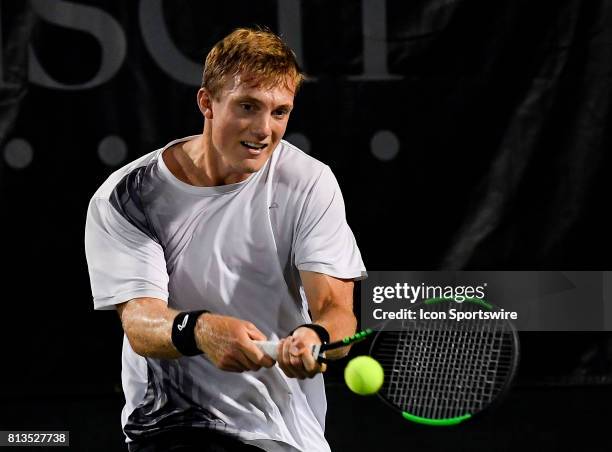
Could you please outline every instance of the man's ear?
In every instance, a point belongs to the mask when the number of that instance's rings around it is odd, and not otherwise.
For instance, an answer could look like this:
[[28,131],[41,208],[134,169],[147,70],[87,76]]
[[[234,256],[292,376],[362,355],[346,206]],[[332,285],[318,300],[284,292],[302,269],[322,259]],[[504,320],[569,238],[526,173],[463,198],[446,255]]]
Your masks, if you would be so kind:
[[212,97],[209,93],[205,88],[200,88],[197,94],[197,102],[200,110],[206,119],[213,119],[212,101]]

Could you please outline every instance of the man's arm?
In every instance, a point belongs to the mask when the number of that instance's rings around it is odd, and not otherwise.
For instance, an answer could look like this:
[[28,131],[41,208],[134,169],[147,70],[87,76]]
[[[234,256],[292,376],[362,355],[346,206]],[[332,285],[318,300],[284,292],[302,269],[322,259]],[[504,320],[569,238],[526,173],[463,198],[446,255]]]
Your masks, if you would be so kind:
[[[197,320],[194,332],[198,348],[204,352],[214,365],[222,370],[239,372],[274,366],[274,361],[262,352],[254,345],[253,340],[266,340],[265,336],[250,322],[231,317],[204,313]],[[165,301],[154,298],[138,298],[118,305],[117,309],[124,330],[132,348],[139,355],[153,358],[170,359],[182,356],[172,343],[172,330],[174,319],[180,312],[168,308]]]
[[[354,334],[357,322],[353,312],[353,280],[338,279],[321,273],[302,271],[300,274],[314,323],[322,326],[330,333],[330,341],[335,341],[347,336]],[[309,378],[324,370],[324,366],[319,365],[311,355],[311,346],[322,342],[316,332],[309,328],[302,327],[295,330],[291,336],[282,340],[279,349],[278,364],[288,377]],[[348,353],[350,346],[327,352],[327,357],[331,359],[339,359]]]

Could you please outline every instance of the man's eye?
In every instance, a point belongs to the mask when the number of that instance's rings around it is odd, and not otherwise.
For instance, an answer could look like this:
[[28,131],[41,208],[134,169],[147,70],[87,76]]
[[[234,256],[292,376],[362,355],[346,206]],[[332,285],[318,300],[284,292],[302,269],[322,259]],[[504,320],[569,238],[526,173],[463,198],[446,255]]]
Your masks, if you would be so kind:
[[288,112],[287,110],[283,109],[279,110],[277,110],[273,113],[277,116],[285,116]]
[[244,111],[252,111],[253,109],[253,105],[244,103],[240,105]]

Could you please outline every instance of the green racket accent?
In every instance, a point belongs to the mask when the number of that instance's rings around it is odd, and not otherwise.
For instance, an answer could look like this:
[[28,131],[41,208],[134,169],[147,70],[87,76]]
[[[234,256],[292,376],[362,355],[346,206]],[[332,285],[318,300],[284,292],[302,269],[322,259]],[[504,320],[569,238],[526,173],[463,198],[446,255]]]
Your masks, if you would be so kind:
[[374,330],[368,328],[355,334],[354,335],[343,338],[342,341],[345,344],[350,344],[364,339],[368,336],[372,334]]
[[480,305],[489,310],[493,310],[493,306],[485,301],[485,300],[477,298],[468,298],[464,301],[472,302],[471,303],[475,304]]
[[402,412],[402,416],[406,419],[413,422],[425,425],[432,426],[450,426],[458,424],[473,417],[469,414],[461,416],[444,419],[433,419],[425,418],[411,414],[407,412]]
[[[487,303],[485,300],[477,298],[466,298],[463,302],[470,302],[481,306],[489,310],[493,310],[493,306]],[[431,298],[424,301],[425,304],[432,304],[447,301],[454,301],[460,303],[453,298],[449,297],[438,297],[434,298]]]

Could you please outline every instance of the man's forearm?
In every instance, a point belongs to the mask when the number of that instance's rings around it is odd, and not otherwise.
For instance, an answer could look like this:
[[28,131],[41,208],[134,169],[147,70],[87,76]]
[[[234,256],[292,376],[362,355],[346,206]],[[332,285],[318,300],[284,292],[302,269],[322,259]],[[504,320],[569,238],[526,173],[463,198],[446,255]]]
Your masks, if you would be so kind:
[[[352,310],[347,310],[344,306],[328,305],[322,309],[317,318],[313,319],[314,323],[321,325],[330,333],[330,342],[338,341],[355,333],[357,322]],[[338,359],[344,357],[350,351],[350,345],[339,349],[328,351],[326,356],[331,359]]]
[[[213,314],[206,312],[198,316],[193,332],[196,347],[210,359],[213,364],[222,370],[240,372],[247,370],[257,370],[263,367],[272,367],[275,361],[264,355],[252,341],[267,339],[251,322],[227,316]],[[164,359],[178,358],[184,355],[177,350],[172,340],[172,332],[174,321],[179,312],[169,308],[163,300],[151,298],[140,298],[132,300],[117,307],[122,322],[123,328],[134,351],[142,356]]]
[[132,300],[117,307],[125,333],[133,350],[138,354],[146,357],[168,359],[176,358],[182,356],[174,346],[171,338],[173,321],[178,312],[167,307],[166,303],[162,300],[150,298],[141,298]]
[[[330,335],[330,341],[336,341],[354,334],[357,322],[353,312],[353,290],[354,284],[352,280],[340,279],[320,273],[305,271],[301,271],[300,274],[314,322],[326,328]],[[328,358],[337,359],[346,355],[351,347],[345,347],[340,349],[328,352]]]

